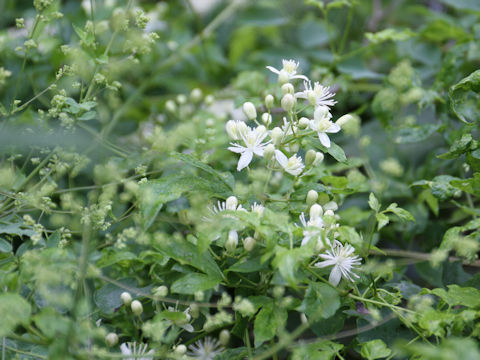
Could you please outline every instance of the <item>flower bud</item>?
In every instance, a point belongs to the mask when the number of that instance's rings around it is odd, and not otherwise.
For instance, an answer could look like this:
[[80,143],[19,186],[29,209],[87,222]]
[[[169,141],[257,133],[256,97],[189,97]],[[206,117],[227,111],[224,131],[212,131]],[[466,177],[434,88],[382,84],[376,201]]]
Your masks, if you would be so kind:
[[181,356],[185,355],[185,354],[187,351],[187,347],[185,345],[181,344],[180,344],[175,347],[174,351],[176,355]]
[[307,166],[312,165],[315,160],[316,155],[316,151],[312,149],[311,149],[307,151],[305,157],[305,162]]
[[140,316],[143,312],[143,307],[140,301],[136,300],[133,300],[131,304],[131,309],[134,314],[138,316]]
[[281,90],[283,94],[291,94],[293,95],[295,91],[293,85],[289,83],[286,83],[281,86]]
[[200,302],[204,300],[204,292],[200,290],[194,293],[194,297],[197,302]]
[[272,118],[271,114],[267,113],[263,113],[261,117],[263,123],[267,126],[269,126],[271,123],[272,122]]
[[267,131],[266,127],[262,125],[259,125],[255,130],[257,134],[262,135]]
[[264,101],[267,108],[270,109],[273,107],[274,102],[274,98],[271,94],[267,94]]
[[302,117],[301,119],[300,117],[298,124],[299,128],[304,129],[305,129],[309,126],[310,120],[308,118],[304,117]]
[[274,145],[278,147],[280,144],[283,138],[283,136],[284,134],[282,129],[278,127],[276,127],[272,130],[271,135],[271,137]]
[[190,96],[191,100],[195,103],[197,103],[201,101],[203,96],[202,90],[198,88],[195,88],[191,91]]
[[190,306],[190,313],[193,318],[198,318],[199,314],[199,306],[195,303],[191,303]]
[[318,198],[318,194],[315,190],[311,190],[307,193],[306,202],[308,206],[311,206],[316,203],[316,202]]
[[229,196],[231,197],[228,197],[225,204],[226,204],[226,209],[229,210],[236,210],[237,208],[238,203],[238,199],[234,196]]
[[334,212],[330,209],[331,210],[326,210],[324,214],[326,216],[332,216],[332,217],[334,216]]
[[[310,219],[315,219],[323,215],[323,211],[322,207],[318,204],[313,204],[310,209]],[[318,199],[318,195],[317,193],[317,197]]]
[[256,109],[253,103],[249,102],[245,102],[242,107],[242,109],[244,113],[247,117],[248,119],[252,120],[256,119],[257,115]]
[[166,110],[172,113],[175,113],[177,109],[176,103],[172,100],[167,100],[165,104],[165,106]]
[[288,82],[290,77],[289,76],[288,72],[282,69],[279,73],[278,76],[278,82],[281,86],[282,85]]
[[205,124],[208,128],[212,128],[215,124],[215,120],[212,118],[208,118],[205,123]]
[[297,153],[299,151],[300,145],[297,143],[290,143],[288,146],[288,151],[293,153]]
[[115,346],[118,342],[118,336],[116,333],[110,332],[112,333],[108,333],[105,338],[105,343],[106,341],[107,346],[111,347]]
[[212,105],[215,99],[213,95],[208,95],[206,96],[204,101],[206,105]]
[[256,244],[256,240],[254,238],[250,237],[246,237],[242,242],[243,242],[243,245],[246,251],[248,252],[252,251]]
[[167,286],[163,285],[162,285],[158,287],[157,287],[155,291],[155,295],[161,297],[166,297],[168,295],[168,291],[169,291]]
[[346,124],[351,120],[353,119],[353,116],[349,114],[346,114],[342,116],[336,121],[336,124],[342,127]]
[[275,150],[275,146],[272,144],[270,144],[266,146],[264,150],[264,154],[263,154],[266,161],[269,162],[272,158],[274,154]]
[[324,154],[320,152],[316,152],[315,159],[312,164],[314,166],[316,166],[320,164],[324,159]]
[[335,211],[338,209],[338,205],[335,201],[331,201],[329,202],[325,204],[324,204],[323,208],[326,210],[330,210]]
[[281,100],[281,105],[284,110],[288,112],[292,110],[295,105],[296,99],[295,101],[295,97],[291,94],[288,93],[284,95]]
[[273,288],[273,294],[274,298],[280,299],[279,298],[283,297],[285,290],[286,289],[282,286],[278,286],[278,285]]
[[225,244],[225,247],[228,252],[233,252],[236,248],[238,244],[238,235],[237,231],[233,230],[231,230],[230,232],[229,230],[228,238]]
[[125,306],[129,306],[132,302],[132,298],[130,294],[131,293],[126,292],[122,292],[120,296],[120,297],[122,301]]
[[220,333],[219,335],[219,339],[220,343],[224,346],[227,346],[229,342],[230,338],[230,333],[227,329],[223,329]]
[[176,99],[178,103],[182,105],[187,103],[187,99],[186,95],[182,94],[178,94],[180,95],[177,95]]

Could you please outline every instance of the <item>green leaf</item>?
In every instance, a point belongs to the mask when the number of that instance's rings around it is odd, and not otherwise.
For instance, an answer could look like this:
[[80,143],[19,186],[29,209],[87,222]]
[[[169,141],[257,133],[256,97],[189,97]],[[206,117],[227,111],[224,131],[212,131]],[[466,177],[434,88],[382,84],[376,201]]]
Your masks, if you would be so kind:
[[302,344],[302,346],[296,347],[294,348],[291,360],[335,360],[340,351],[343,349],[344,345],[336,343],[331,341],[322,340],[311,344]]
[[183,276],[172,284],[171,289],[173,293],[194,295],[198,291],[203,291],[211,289],[217,286],[220,282],[220,278],[212,277],[207,275],[196,273],[191,273]]
[[365,358],[369,360],[384,358],[390,356],[392,352],[381,339],[377,339],[375,340],[369,341],[361,344],[361,355]]
[[343,189],[347,187],[348,185],[348,180],[346,177],[342,176],[337,176],[327,175],[329,176],[324,176],[321,178],[322,182],[333,187]]
[[382,212],[391,212],[398,216],[401,219],[405,221],[415,221],[415,219],[412,214],[408,211],[404,209],[399,207],[396,203],[392,203]]
[[123,304],[120,297],[121,293],[125,292],[129,292],[132,296],[134,298],[146,293],[150,293],[150,289],[152,288],[152,285],[142,288],[138,288],[137,285],[138,283],[136,279],[130,278],[122,279],[117,281],[118,284],[124,286],[119,286],[115,284],[109,283],[105,285],[94,293],[94,299],[95,303],[98,307],[102,313],[109,314],[113,314],[117,308],[119,308]]
[[227,186],[229,190],[232,190],[235,185],[235,180],[231,173],[221,173],[216,170],[208,165],[200,161],[193,156],[188,154],[177,153],[173,153],[171,155],[188,164],[198,168],[212,175],[216,178],[221,181]]
[[347,163],[347,159],[344,152],[342,148],[333,142],[331,142],[331,144],[330,148],[326,149],[326,153],[327,152],[338,161],[342,163]]
[[13,249],[11,243],[2,238],[0,238],[0,252],[4,253],[8,253],[12,252]]
[[415,33],[408,29],[401,30],[397,30],[392,28],[388,28],[374,33],[365,33],[365,37],[371,42],[375,44],[382,43],[388,41],[405,41],[417,35]]
[[441,2],[448,5],[460,10],[468,10],[480,12],[480,3],[476,0],[440,0],[440,3]]
[[337,290],[326,284],[322,283],[310,283],[310,284],[305,294],[304,300],[298,310],[304,312],[311,322],[321,318],[325,319],[333,316],[340,307],[341,306],[340,297]]
[[262,258],[260,257],[257,257],[253,258],[244,258],[240,260],[225,271],[228,272],[238,272],[243,273],[256,272],[267,267],[267,263],[261,263],[260,259]]
[[389,222],[390,221],[388,216],[382,213],[378,213],[377,215],[376,213],[376,218],[378,223],[377,228],[378,231],[388,224]]
[[458,157],[462,154],[470,150],[470,145],[474,143],[473,139],[471,134],[463,134],[461,138],[456,140],[451,146],[448,152],[437,156],[438,158],[445,159],[453,159]]
[[454,39],[460,42],[467,39],[471,36],[464,31],[461,27],[449,22],[444,19],[436,19],[427,25],[420,33],[421,36],[431,41],[438,42],[443,42],[450,39]]
[[469,123],[462,113],[458,111],[457,106],[464,102],[468,93],[472,91],[476,93],[480,93],[480,69],[475,71],[450,88],[449,92],[450,106],[451,109],[458,118],[465,123]]
[[157,241],[155,244],[157,249],[164,255],[174,259],[181,264],[186,264],[194,267],[216,279],[222,279],[223,275],[220,269],[208,251],[199,252],[197,246],[184,239],[177,239],[172,236],[169,236]]
[[17,294],[9,293],[0,294],[0,314],[2,314],[1,324],[0,329],[0,337],[7,336],[12,333],[18,325],[27,325],[29,322],[31,311],[31,305],[21,296]]
[[56,337],[67,333],[69,325],[69,320],[65,317],[60,314],[54,309],[50,307],[45,307],[37,314],[33,318],[36,325],[41,331],[45,335],[49,338],[56,338]]
[[446,286],[448,287],[448,292],[442,288],[438,288],[431,290],[424,290],[427,292],[438,296],[446,303],[450,306],[454,306],[458,305],[465,306],[471,308],[480,309],[480,290],[470,287],[462,287],[455,284]]
[[287,318],[287,314],[286,310],[280,307],[276,306],[273,301],[265,304],[255,318],[254,325],[255,347],[259,347],[262,343],[271,339],[274,337],[278,330],[280,330],[284,328]]
[[427,124],[423,125],[415,125],[400,129],[394,132],[393,135],[394,141],[399,144],[418,143],[426,140],[432,135],[440,128],[440,124]]
[[441,201],[445,201],[453,197],[456,192],[456,188],[450,184],[450,181],[458,179],[449,175],[439,175],[432,179],[432,181],[430,184],[432,194]]
[[95,111],[87,111],[79,117],[78,116],[78,120],[85,121],[87,121],[95,119],[97,115],[97,112]]
[[380,204],[378,200],[373,193],[370,193],[368,203],[371,209],[378,213],[380,209]]
[[292,287],[296,287],[297,283],[296,278],[296,272],[298,267],[302,260],[311,256],[314,250],[311,250],[306,246],[299,248],[292,249],[288,249],[278,246],[276,248],[276,254],[274,259],[272,265],[277,268],[282,276]]

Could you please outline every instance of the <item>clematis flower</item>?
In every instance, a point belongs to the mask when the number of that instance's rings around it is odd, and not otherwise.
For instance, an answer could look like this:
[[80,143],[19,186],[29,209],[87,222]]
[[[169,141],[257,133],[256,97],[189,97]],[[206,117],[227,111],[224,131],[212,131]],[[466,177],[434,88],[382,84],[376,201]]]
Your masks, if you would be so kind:
[[201,340],[194,342],[196,343],[188,346],[190,351],[186,354],[190,357],[200,360],[212,360],[224,350],[219,341],[210,337],[205,337],[202,342]]
[[263,143],[263,141],[268,134],[267,129],[263,126],[259,126],[254,129],[247,127],[246,131],[239,134],[239,135],[245,146],[235,143],[231,143],[232,146],[228,148],[230,151],[241,154],[237,167],[237,171],[241,171],[241,170],[249,165],[253,157],[253,153],[259,156],[263,156],[264,149],[270,141]]
[[330,91],[330,87],[326,87],[322,86],[319,82],[315,82],[313,88],[310,81],[304,81],[305,90],[302,92],[295,93],[295,97],[304,99],[308,100],[311,105],[318,106],[322,106],[329,107],[335,105],[336,101],[332,99],[336,94]]
[[339,125],[334,123],[330,120],[332,116],[326,106],[320,106],[315,109],[314,115],[314,119],[309,121],[309,128],[317,132],[321,144],[327,148],[330,148],[331,144],[330,139],[326,133],[338,133],[341,129]]
[[313,204],[310,210],[310,217],[308,222],[303,211],[299,217],[301,224],[303,228],[303,234],[304,238],[302,239],[301,246],[305,245],[309,242],[311,238],[318,238],[320,242],[321,240],[322,229],[324,228],[324,222],[321,216],[323,214],[323,210],[321,206],[317,204]]
[[[148,352],[146,352],[148,346],[149,345],[140,343],[138,344],[135,342],[131,342],[127,343],[123,343],[120,345],[120,349],[123,355],[131,355],[134,357],[123,357],[124,360],[153,360],[153,357],[154,352],[155,351],[151,350]],[[152,355],[152,356],[138,357],[141,355]]]
[[327,250],[325,254],[318,255],[324,260],[315,264],[316,267],[322,268],[330,266],[333,266],[329,278],[329,282],[336,287],[339,283],[342,277],[353,282],[352,276],[359,278],[359,276],[352,272],[356,266],[360,265],[361,260],[359,256],[354,255],[354,248],[350,245],[344,245],[336,240],[330,250]]
[[279,70],[271,66],[267,66],[266,68],[274,73],[278,75],[278,80],[280,84],[286,83],[292,79],[303,79],[308,81],[307,77],[303,75],[297,75],[297,70],[299,63],[292,60],[282,60],[282,69]]
[[302,162],[302,159],[296,155],[296,154],[289,158],[288,158],[279,150],[275,150],[275,156],[277,161],[283,168],[286,172],[291,174],[292,175],[297,176],[303,172],[304,166]]

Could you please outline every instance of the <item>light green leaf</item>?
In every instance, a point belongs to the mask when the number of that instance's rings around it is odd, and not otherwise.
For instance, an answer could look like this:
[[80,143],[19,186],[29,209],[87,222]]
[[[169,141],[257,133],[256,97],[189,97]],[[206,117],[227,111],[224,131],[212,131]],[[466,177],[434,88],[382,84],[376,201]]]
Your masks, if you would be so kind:
[[378,222],[377,229],[378,231],[389,223],[389,221],[390,221],[388,216],[382,213],[378,213],[377,215],[376,213],[376,218]]
[[341,305],[340,297],[337,291],[329,285],[322,283],[311,283],[306,292],[305,297],[298,311],[304,312],[311,322],[322,318],[326,319],[334,315]]
[[285,325],[287,318],[287,314],[286,310],[280,307],[276,306],[273,301],[265,304],[255,318],[254,325],[255,347],[259,347],[262,343],[271,339],[274,337],[278,330],[283,329]]
[[399,30],[388,28],[386,29],[382,30],[375,33],[365,33],[365,37],[371,42],[376,44],[388,41],[404,41],[409,39],[417,35],[409,29]]
[[396,203],[392,203],[382,212],[391,212],[398,216],[401,219],[407,221],[415,221],[415,219],[411,213],[404,209],[399,207]]
[[438,288],[431,290],[427,290],[428,292],[438,296],[450,306],[454,306],[459,305],[477,309],[480,308],[480,290],[470,287],[462,287],[454,284],[452,285],[448,285],[448,292],[442,288]]
[[217,278],[202,274],[196,273],[190,273],[192,274],[187,274],[182,277],[174,282],[171,287],[171,291],[174,293],[194,295],[196,291],[203,291],[211,289],[217,286],[221,281]]
[[361,355],[365,358],[369,360],[384,358],[390,356],[392,352],[386,345],[383,341],[379,339],[374,339],[376,340],[369,341],[361,344]]
[[371,209],[375,211],[375,212],[379,212],[380,208],[380,204],[378,200],[373,193],[370,193],[368,203]]
[[4,293],[0,295],[0,314],[2,314],[1,324],[0,329],[0,337],[7,336],[13,332],[18,325],[27,325],[29,322],[31,311],[31,305],[21,296],[17,294],[9,293]]

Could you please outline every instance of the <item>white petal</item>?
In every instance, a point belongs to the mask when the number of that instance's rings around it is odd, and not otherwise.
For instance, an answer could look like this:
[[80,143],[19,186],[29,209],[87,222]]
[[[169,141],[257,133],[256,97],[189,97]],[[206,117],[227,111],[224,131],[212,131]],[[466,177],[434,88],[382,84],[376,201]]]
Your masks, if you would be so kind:
[[341,272],[338,266],[335,266],[332,270],[329,277],[329,281],[332,285],[337,286],[339,283],[341,279]]
[[340,131],[341,129],[341,128],[338,124],[334,123],[332,123],[330,127],[325,131],[331,133],[336,133]]
[[236,153],[243,153],[245,150],[245,148],[238,145],[236,146],[234,146],[228,147],[228,151],[229,150]]
[[266,66],[266,68],[274,73],[278,74],[281,72],[275,68],[271,66]]
[[307,81],[309,80],[306,76],[302,75],[294,75],[289,78],[294,79],[303,79]]
[[247,150],[243,152],[238,162],[237,169],[237,171],[241,171],[244,168],[248,166],[251,161],[253,157],[253,155],[252,151],[248,150]]
[[305,236],[302,241],[301,244],[301,246],[303,246],[307,244],[311,238],[311,236]]
[[256,155],[261,156],[263,156],[264,152],[264,149],[262,148],[256,147],[258,148],[254,148],[253,151]]
[[319,139],[322,145],[326,147],[326,148],[330,148],[331,144],[330,140],[327,134],[326,133],[318,132]]
[[288,163],[288,158],[279,150],[275,150],[275,155],[276,159],[278,162],[282,167],[286,167]]
[[324,260],[326,261],[322,261],[315,264],[316,267],[321,268],[327,267],[332,265],[336,264],[336,261],[334,260]]
[[130,349],[125,342],[120,345],[120,349],[123,355],[131,355],[132,353]]

